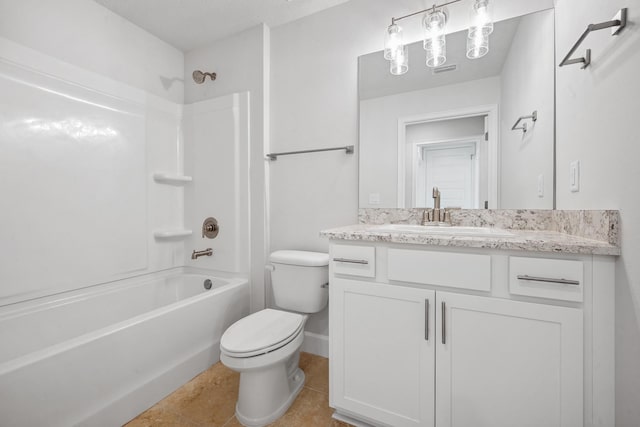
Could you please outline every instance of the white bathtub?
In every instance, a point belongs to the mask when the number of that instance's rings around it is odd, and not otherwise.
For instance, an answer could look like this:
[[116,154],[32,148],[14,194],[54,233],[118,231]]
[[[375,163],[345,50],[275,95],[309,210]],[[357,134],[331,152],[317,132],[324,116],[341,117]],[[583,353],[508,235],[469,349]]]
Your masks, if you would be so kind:
[[[249,313],[249,287],[246,279],[196,274],[185,269],[101,285],[79,292],[26,302],[0,308],[0,426],[117,426],[129,420],[219,360],[219,341],[226,327]],[[212,289],[206,290],[203,285],[207,278],[213,282]]]

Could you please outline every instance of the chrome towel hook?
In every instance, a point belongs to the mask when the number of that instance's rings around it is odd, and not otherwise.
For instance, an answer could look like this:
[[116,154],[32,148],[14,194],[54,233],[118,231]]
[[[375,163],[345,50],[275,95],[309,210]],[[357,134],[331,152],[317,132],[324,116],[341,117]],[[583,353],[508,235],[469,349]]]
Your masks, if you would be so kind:
[[518,125],[522,120],[531,119],[533,123],[537,121],[537,110],[533,111],[531,115],[524,116],[520,116],[512,127],[511,130],[522,130],[524,135],[527,131],[527,122],[523,123],[519,128]]

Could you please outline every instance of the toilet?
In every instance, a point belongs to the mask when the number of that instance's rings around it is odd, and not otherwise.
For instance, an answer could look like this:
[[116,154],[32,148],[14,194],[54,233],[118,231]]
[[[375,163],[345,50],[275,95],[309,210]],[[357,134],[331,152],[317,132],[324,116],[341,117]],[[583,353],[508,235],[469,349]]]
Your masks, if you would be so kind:
[[280,309],[267,308],[241,319],[230,326],[221,337],[221,362],[229,368],[240,373],[239,397],[236,406],[236,418],[245,426],[264,426],[281,417],[291,405],[304,385],[305,375],[298,365],[300,349],[304,339],[304,326],[309,314],[321,311],[328,303],[328,254],[315,252],[287,250],[281,250],[270,254],[272,287],[275,303]]

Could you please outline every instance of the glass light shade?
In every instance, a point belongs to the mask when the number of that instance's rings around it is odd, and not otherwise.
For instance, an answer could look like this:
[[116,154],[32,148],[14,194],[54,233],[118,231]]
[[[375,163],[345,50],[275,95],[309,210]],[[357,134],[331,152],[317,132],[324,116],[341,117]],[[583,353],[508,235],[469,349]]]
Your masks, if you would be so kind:
[[476,33],[480,32],[483,36],[487,36],[493,32],[493,20],[492,22],[489,0],[475,0],[470,12],[469,37],[476,37]]
[[426,65],[430,67],[436,67],[446,63],[446,42],[445,33],[446,17],[445,13],[440,10],[434,10],[434,11],[427,13],[423,21],[423,25],[425,32],[425,37],[423,46],[426,51]]
[[441,10],[435,10],[427,13],[423,20],[423,27],[427,33],[427,37],[431,36],[436,35],[444,34],[444,31],[446,23],[446,17],[445,13]]
[[388,60],[392,60],[395,56],[398,51],[402,50],[403,44],[403,32],[401,27],[396,24],[391,24],[387,29],[385,35],[384,54],[384,58]]
[[394,75],[400,75],[405,74],[408,70],[408,46],[404,44],[401,48],[397,49],[394,56],[390,61],[390,73]]
[[477,59],[482,57],[486,55],[489,51],[489,34],[485,35],[478,31],[474,33],[473,37],[467,37],[467,41],[466,54],[467,58],[472,59]]
[[425,40],[424,46],[426,51],[426,65],[429,67],[436,67],[441,65],[446,62],[446,47],[445,36],[443,35],[438,37],[432,38]]

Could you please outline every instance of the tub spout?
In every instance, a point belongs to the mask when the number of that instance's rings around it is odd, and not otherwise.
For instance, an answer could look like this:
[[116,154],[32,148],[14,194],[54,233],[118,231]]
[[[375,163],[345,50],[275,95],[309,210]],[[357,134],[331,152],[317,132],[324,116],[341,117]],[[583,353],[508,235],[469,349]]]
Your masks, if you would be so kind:
[[212,256],[213,252],[212,248],[207,248],[207,249],[199,251],[193,250],[191,257],[192,260],[196,260],[198,258],[202,256]]

